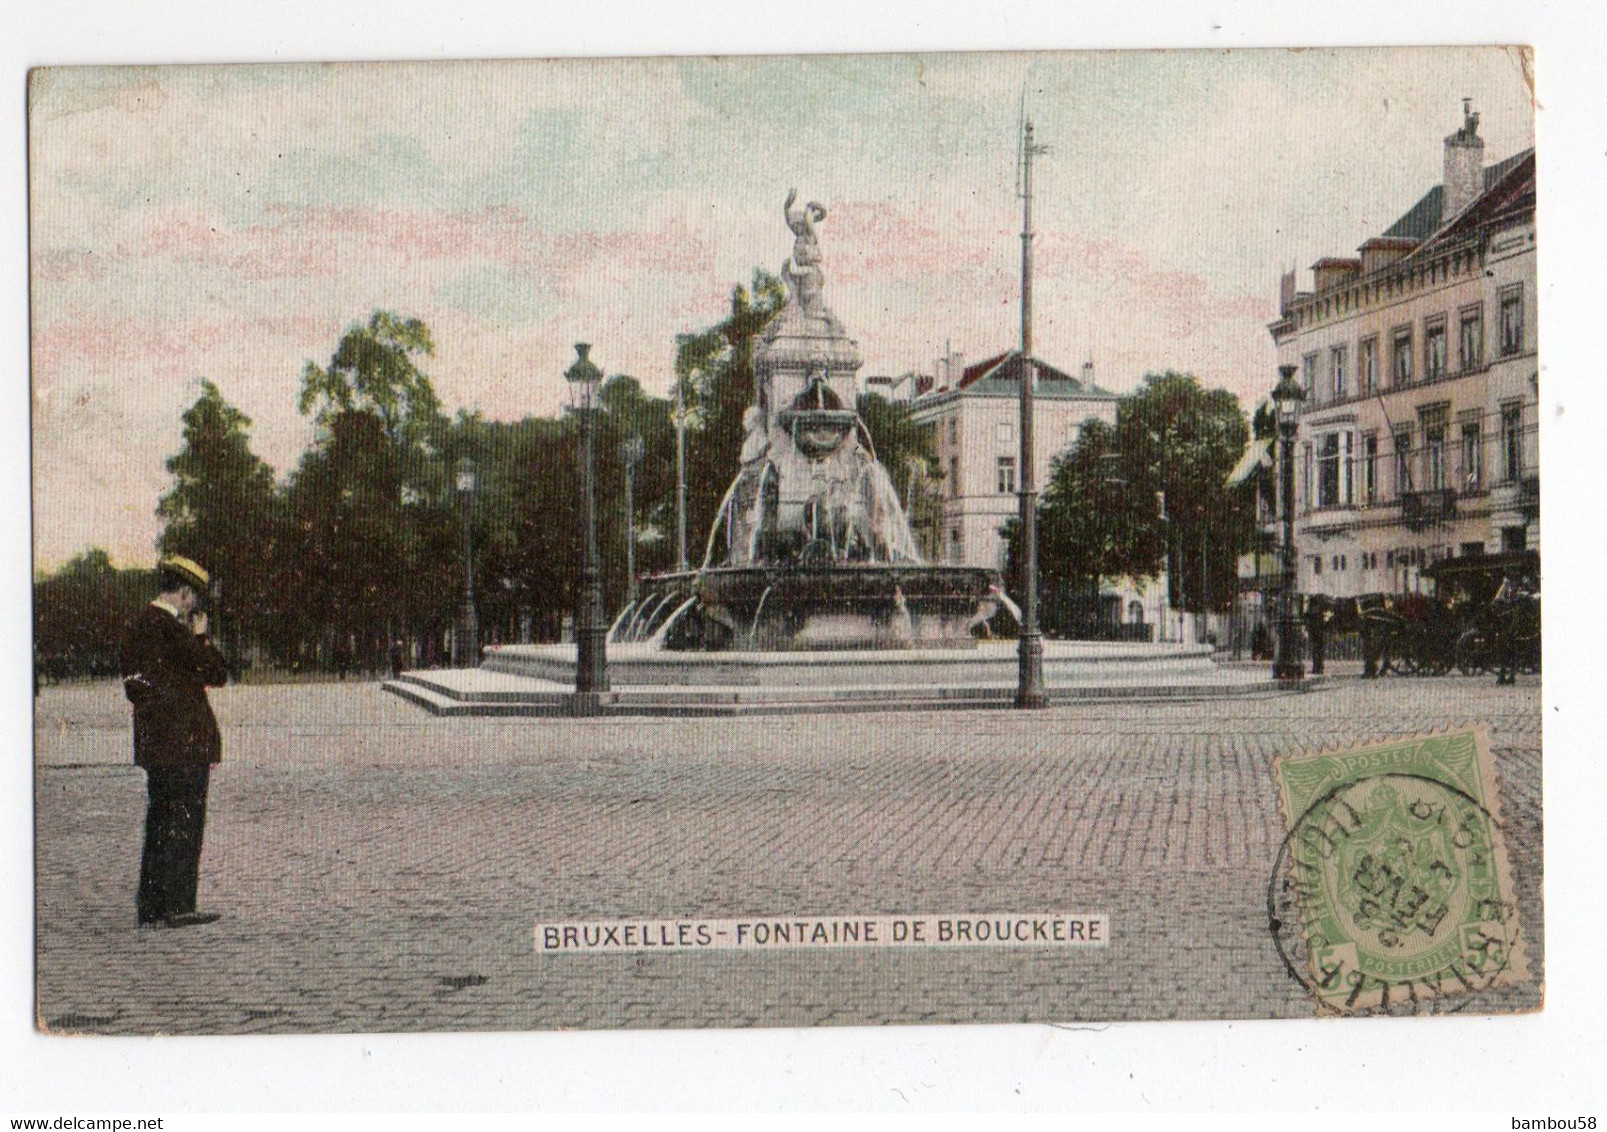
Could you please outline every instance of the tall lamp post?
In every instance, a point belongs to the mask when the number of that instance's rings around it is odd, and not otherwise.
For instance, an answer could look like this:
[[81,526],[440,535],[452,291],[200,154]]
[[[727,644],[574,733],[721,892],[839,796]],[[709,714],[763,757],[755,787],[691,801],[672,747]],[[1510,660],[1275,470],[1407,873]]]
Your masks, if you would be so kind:
[[475,464],[466,454],[458,462],[456,472],[456,488],[460,498],[463,518],[463,589],[458,628],[455,638],[456,650],[455,663],[457,667],[471,667],[479,663],[477,612],[475,607],[472,556],[472,508],[477,479]]
[[1273,670],[1274,679],[1285,684],[1303,681],[1304,673],[1299,644],[1299,629],[1295,606],[1297,578],[1293,533],[1294,515],[1294,464],[1293,455],[1299,408],[1305,397],[1304,391],[1294,377],[1297,367],[1293,365],[1279,366],[1281,379],[1271,395],[1276,411],[1280,443],[1280,486],[1282,521],[1282,559],[1278,638]]
[[1047,147],[1033,144],[1033,123],[1025,122],[1021,156],[1021,195],[1023,202],[1021,309],[1021,351],[1019,417],[1019,454],[1020,468],[1019,519],[1021,530],[1023,600],[1018,655],[1018,686],[1015,698],[1016,708],[1033,709],[1047,707],[1043,670],[1043,646],[1038,621],[1037,564],[1037,492],[1035,486],[1033,435],[1035,364],[1032,354],[1032,296],[1031,291],[1032,243],[1031,212],[1032,198],[1031,173],[1033,156],[1047,152]]
[[575,343],[577,359],[565,373],[572,394],[572,409],[581,419],[585,517],[585,551],[581,579],[581,597],[576,626],[577,660],[573,709],[576,715],[600,714],[602,694],[608,691],[606,648],[606,626],[603,604],[597,537],[596,489],[594,460],[596,400],[602,381],[602,372],[589,358],[590,343]]
[[677,372],[676,383],[676,508],[677,571],[684,573],[688,571],[685,459],[685,435],[686,413],[682,376]]
[[643,439],[633,436],[622,442],[619,450],[624,472],[624,500],[628,589],[628,604],[634,606],[639,598],[636,565],[636,529],[633,487],[635,470],[643,458],[645,450]]

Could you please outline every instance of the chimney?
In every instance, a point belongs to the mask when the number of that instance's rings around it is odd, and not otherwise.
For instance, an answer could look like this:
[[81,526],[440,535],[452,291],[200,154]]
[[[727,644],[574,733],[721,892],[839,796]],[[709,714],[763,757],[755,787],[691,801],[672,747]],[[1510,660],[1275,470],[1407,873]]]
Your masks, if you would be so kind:
[[1296,293],[1296,273],[1294,269],[1290,270],[1280,275],[1279,288],[1279,307],[1281,316],[1286,317],[1288,316],[1294,304]]
[[947,357],[948,370],[952,383],[957,387],[964,377],[964,364],[962,352],[951,350]]
[[1483,160],[1484,140],[1476,135],[1480,115],[1471,111],[1471,98],[1463,98],[1464,122],[1462,127],[1444,139],[1444,167],[1442,223],[1450,221],[1478,197],[1483,189]]
[[1082,364],[1080,371],[1080,380],[1083,386],[1084,390],[1091,390],[1094,386],[1094,362],[1090,358]]

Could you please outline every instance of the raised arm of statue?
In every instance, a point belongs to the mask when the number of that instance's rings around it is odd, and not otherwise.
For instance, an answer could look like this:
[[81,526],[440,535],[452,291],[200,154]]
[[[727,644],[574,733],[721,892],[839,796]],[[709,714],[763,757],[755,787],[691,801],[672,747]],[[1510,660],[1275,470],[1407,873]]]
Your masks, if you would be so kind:
[[801,208],[792,207],[797,199],[797,189],[791,189],[784,205],[784,214],[789,227],[796,236],[792,259],[795,268],[816,265],[820,262],[817,238],[813,226],[826,218],[826,209],[817,202],[809,202]]

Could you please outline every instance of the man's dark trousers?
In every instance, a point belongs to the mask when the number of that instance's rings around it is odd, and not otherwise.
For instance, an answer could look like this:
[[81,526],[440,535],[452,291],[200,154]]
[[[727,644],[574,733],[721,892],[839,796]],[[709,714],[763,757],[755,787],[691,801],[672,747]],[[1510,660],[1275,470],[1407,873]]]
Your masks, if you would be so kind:
[[143,856],[137,900],[138,919],[144,924],[195,911],[210,768],[209,764],[146,767],[148,799]]

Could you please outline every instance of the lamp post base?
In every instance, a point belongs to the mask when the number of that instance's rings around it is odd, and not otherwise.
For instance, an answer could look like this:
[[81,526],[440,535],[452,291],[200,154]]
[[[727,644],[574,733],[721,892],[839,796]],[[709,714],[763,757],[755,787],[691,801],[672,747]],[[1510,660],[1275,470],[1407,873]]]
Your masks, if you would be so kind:
[[1297,641],[1299,629],[1293,622],[1287,620],[1280,623],[1278,644],[1272,671],[1273,678],[1282,685],[1300,684],[1304,681],[1305,675],[1303,662],[1299,655]]
[[604,695],[598,692],[578,691],[572,694],[570,702],[570,713],[573,718],[589,718],[602,716]]
[[1022,638],[1018,654],[1018,686],[1013,706],[1020,709],[1040,709],[1048,706],[1043,674],[1043,647],[1040,635],[1034,634]]
[[479,655],[477,619],[472,611],[460,612],[454,643],[454,665],[460,668],[476,667],[482,662]]

